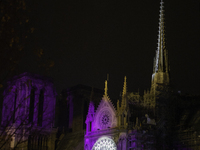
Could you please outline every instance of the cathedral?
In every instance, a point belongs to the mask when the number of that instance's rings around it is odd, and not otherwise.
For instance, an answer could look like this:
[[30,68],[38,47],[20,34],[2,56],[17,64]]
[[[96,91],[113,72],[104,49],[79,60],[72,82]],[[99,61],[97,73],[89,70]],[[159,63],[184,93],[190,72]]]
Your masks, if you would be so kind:
[[7,82],[8,85],[3,94],[3,102],[1,123],[0,130],[0,149],[47,150],[141,150],[159,150],[163,149],[192,150],[200,150],[200,110],[200,96],[182,95],[179,93],[172,92],[170,85],[170,69],[168,57],[168,52],[166,48],[165,39],[164,4],[163,0],[161,0],[160,5],[159,24],[157,49],[155,55],[150,90],[145,90],[142,97],[138,92],[134,93],[127,90],[127,83],[128,79],[125,75],[120,99],[116,101],[109,97],[109,83],[106,79],[104,90],[99,89],[79,84],[79,85],[65,89],[58,95],[57,94],[53,83],[50,78],[28,73],[24,73],[15,77]]
[[[155,137],[152,131],[156,124],[155,119],[155,114],[157,102],[156,101],[156,97],[159,93],[157,89],[159,85],[163,85],[168,86],[170,82],[169,71],[168,53],[165,44],[164,14],[164,10],[163,1],[161,1],[160,10],[159,26],[158,39],[158,45],[155,56],[154,61],[153,71],[150,91],[145,91],[142,100],[138,101],[137,95],[130,96],[130,93],[127,92],[127,86],[126,77],[125,75],[121,101],[117,100],[117,108],[115,108],[111,100],[108,95],[108,84],[105,80],[105,89],[103,97],[96,110],[95,109],[93,101],[91,100],[89,105],[87,117],[85,122],[86,124],[86,132],[84,140],[84,150],[91,150],[110,149],[115,150],[138,149],[157,149],[154,147],[155,141]],[[140,114],[134,113],[137,108],[135,107],[139,107]],[[132,104],[129,97],[133,97]],[[148,112],[152,114],[150,119]]]

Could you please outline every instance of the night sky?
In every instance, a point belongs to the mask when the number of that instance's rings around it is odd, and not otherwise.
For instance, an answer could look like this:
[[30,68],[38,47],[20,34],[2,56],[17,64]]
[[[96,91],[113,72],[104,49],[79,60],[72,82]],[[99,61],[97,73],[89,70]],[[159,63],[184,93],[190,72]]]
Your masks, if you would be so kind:
[[[133,1],[135,0],[117,2],[106,0],[94,0],[78,1],[60,0],[56,1],[50,0],[35,0],[29,3],[32,10],[30,17],[30,22],[34,26],[35,30],[29,39],[24,57],[20,64],[18,74],[26,71],[34,73],[41,74],[43,69],[38,68],[39,61],[33,51],[38,48],[42,48],[44,51],[43,59],[54,61],[55,65],[50,70],[47,75],[53,78],[58,94],[64,88],[70,87],[79,84],[87,85],[102,89],[104,88],[104,83],[109,73],[108,89],[108,93],[111,99],[117,98],[123,87],[124,76],[127,75],[127,86],[129,92],[136,92],[139,90],[142,95],[144,89],[150,88],[152,71],[153,71],[153,60],[157,46],[158,25],[160,4],[159,0],[149,1],[151,0]],[[164,8],[165,12],[166,46],[169,52],[171,75],[171,80],[176,91],[180,90],[184,93],[200,94],[200,72],[199,25],[200,16],[198,0],[176,0],[170,1],[165,0]]]

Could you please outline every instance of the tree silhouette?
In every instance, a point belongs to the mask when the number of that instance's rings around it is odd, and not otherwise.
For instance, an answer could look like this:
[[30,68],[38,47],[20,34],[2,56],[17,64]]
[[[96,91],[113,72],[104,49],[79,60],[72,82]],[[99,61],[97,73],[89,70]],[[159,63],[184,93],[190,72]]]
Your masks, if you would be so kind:
[[41,148],[43,149],[47,149],[49,144],[52,128],[54,124],[55,106],[55,92],[53,88],[53,84],[47,79],[36,79],[40,77],[38,76],[31,77],[30,74],[25,73],[18,77],[19,78],[15,78],[9,83],[8,81],[8,86],[4,92],[4,100],[3,105],[1,129],[0,136],[1,137],[0,142],[0,149],[5,148],[19,149],[20,148],[27,148],[28,145],[30,149],[35,147],[37,149]]
[[0,76],[0,87],[3,87],[2,82],[9,77],[11,77],[17,66],[21,58],[23,57],[25,44],[28,37],[34,30],[34,28],[30,26],[29,19],[29,13],[30,9],[27,9],[27,4],[26,6],[25,0],[1,0],[0,3],[0,48],[1,46],[0,53],[0,61],[1,59],[0,68],[1,71]]

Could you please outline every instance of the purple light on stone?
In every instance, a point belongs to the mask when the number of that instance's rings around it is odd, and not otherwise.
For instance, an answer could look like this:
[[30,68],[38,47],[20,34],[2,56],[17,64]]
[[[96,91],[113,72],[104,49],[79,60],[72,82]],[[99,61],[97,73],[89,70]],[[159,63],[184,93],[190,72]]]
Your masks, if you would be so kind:
[[[2,123],[1,121],[2,126],[9,126],[15,124],[15,125],[24,124],[33,124],[34,126],[38,126],[38,121],[39,115],[43,115],[42,116],[40,126],[43,127],[47,128],[52,127],[52,126],[54,122],[55,113],[56,93],[53,84],[49,79],[41,77],[37,75],[33,75],[28,73],[25,73],[20,75],[13,78],[13,79],[8,82],[8,86],[6,90],[5,88],[4,95],[4,97],[2,115]],[[43,106],[41,110],[40,114],[38,114],[39,112],[39,96],[42,89],[43,91]],[[34,90],[34,96],[32,95],[33,100],[30,106],[31,98],[31,92],[33,88]]]
[[95,110],[94,103],[91,101],[89,105],[88,114],[85,122],[86,124],[86,134],[89,132],[93,131],[94,122],[93,122],[95,114]]

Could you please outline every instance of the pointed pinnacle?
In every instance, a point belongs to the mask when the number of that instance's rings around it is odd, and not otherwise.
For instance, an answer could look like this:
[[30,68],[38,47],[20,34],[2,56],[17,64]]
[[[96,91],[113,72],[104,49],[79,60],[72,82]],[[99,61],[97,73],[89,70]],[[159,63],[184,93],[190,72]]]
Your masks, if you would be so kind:
[[127,87],[126,82],[126,77],[125,75],[124,80],[123,93],[122,95],[124,95],[122,96],[126,95],[127,89],[126,85]]
[[104,96],[107,96],[108,87],[107,86],[107,80],[105,80],[105,85],[104,92]]

